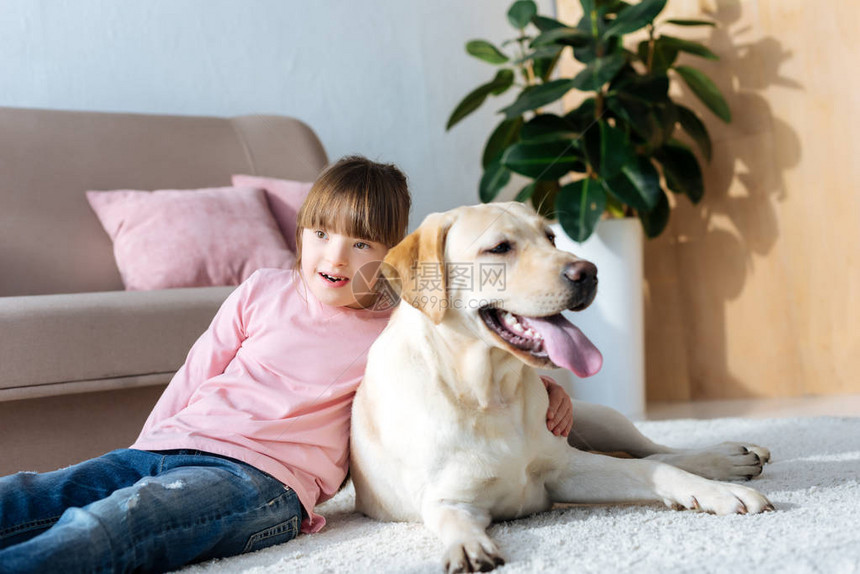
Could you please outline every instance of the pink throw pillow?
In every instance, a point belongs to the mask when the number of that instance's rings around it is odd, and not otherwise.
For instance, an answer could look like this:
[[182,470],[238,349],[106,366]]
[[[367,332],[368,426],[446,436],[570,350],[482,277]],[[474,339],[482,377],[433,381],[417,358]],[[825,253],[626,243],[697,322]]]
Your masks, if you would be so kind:
[[295,255],[287,247],[268,208],[264,193],[261,189],[224,187],[195,190],[119,191],[87,191],[87,199],[113,242],[116,262],[127,290],[143,290],[224,285],[238,285],[256,270],[264,267],[287,268],[295,263]]
[[271,211],[277,221],[288,247],[295,253],[296,245],[297,216],[300,208],[312,186],[312,182],[301,182],[257,176],[241,175],[232,175],[232,185],[239,187],[256,187],[265,190]]

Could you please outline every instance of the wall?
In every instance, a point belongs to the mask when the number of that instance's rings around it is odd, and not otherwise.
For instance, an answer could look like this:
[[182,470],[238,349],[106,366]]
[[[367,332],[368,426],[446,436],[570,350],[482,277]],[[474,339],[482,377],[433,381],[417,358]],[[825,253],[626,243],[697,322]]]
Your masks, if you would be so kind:
[[[714,143],[712,162],[704,167],[706,196],[696,207],[684,199],[678,201],[665,234],[645,245],[647,394],[650,400],[683,400],[860,392],[860,305],[860,262],[857,255],[860,244],[860,163],[855,158],[860,142],[860,82],[853,70],[860,55],[859,4],[850,0],[832,0],[822,3],[799,0],[671,0],[664,16],[713,18],[719,28],[673,28],[671,34],[701,41],[722,57],[718,63],[685,56],[685,62],[700,68],[719,84],[733,112],[732,124],[722,124],[679,85],[674,89],[684,102],[700,111]],[[561,17],[578,12],[578,1],[559,1]]]
[[[706,15],[720,21],[720,28],[679,30],[674,33],[702,40],[723,57],[717,64],[688,58],[718,82],[735,114],[729,127],[703,111],[714,141],[714,159],[705,169],[707,197],[698,208],[681,201],[664,236],[646,245],[648,398],[685,399],[859,392],[860,361],[858,236],[860,232],[860,163],[853,158],[860,130],[860,87],[852,66],[860,53],[860,6],[850,0],[829,0],[826,4],[799,0],[670,0],[669,14],[691,17]],[[323,0],[153,0],[130,2],[103,0],[4,0],[0,2],[0,105],[65,109],[216,115],[275,113],[297,116],[315,128],[332,158],[354,152],[397,163],[409,174],[415,199],[413,226],[427,213],[477,201],[480,153],[504,100],[487,105],[448,134],[443,131],[448,115],[460,99],[493,71],[464,53],[466,40],[481,37],[496,41],[509,37],[505,3],[492,0],[414,2]],[[559,0],[559,13],[576,9],[576,0]],[[553,13],[553,1],[541,0],[541,12]]]
[[[476,201],[482,146],[497,121],[493,113],[504,105],[504,100],[492,103],[447,134],[443,129],[450,113],[465,94],[494,75],[493,68],[465,54],[464,43],[471,38],[504,39],[511,35],[505,14],[508,4],[492,0],[436,0],[429,2],[318,0],[145,0],[116,2],[112,0],[1,0],[0,5],[0,106],[219,116],[259,113],[292,114],[315,128],[332,159],[352,152],[399,164],[410,176],[414,197],[413,227],[428,213]],[[544,0],[541,11],[552,13],[553,2]]]

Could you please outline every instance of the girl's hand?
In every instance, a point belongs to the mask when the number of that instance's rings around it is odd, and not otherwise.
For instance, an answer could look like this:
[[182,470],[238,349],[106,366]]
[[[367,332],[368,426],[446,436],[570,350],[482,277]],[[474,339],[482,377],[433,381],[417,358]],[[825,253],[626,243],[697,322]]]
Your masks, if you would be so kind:
[[546,387],[549,397],[549,406],[546,419],[548,429],[557,436],[567,436],[572,428],[573,423],[572,402],[566,391],[551,378],[546,376],[541,376],[541,379]]

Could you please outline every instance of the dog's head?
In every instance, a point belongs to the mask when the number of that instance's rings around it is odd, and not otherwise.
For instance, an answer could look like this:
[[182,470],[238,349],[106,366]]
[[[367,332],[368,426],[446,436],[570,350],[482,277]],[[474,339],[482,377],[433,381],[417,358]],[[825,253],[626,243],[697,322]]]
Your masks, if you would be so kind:
[[546,221],[528,207],[517,201],[464,207],[428,216],[418,229],[389,251],[384,272],[388,281],[399,285],[401,299],[424,313],[436,324],[445,322],[470,331],[489,345],[504,349],[531,366],[544,368],[565,367],[582,376],[595,374],[603,363],[600,353],[581,331],[560,314],[566,310],[581,311],[593,302],[597,287],[597,269],[593,264],[554,247],[554,235]]

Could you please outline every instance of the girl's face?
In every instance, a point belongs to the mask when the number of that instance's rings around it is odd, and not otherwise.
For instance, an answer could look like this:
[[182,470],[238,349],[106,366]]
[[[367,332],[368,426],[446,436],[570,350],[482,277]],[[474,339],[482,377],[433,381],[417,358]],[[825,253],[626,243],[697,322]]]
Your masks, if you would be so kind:
[[302,232],[301,273],[308,287],[318,300],[327,305],[360,308],[365,307],[372,303],[373,296],[371,292],[379,273],[379,268],[388,248],[382,244],[335,233],[320,229],[305,228]]

